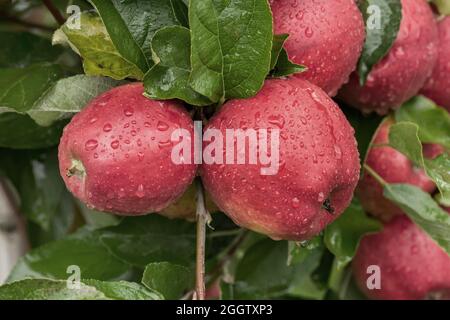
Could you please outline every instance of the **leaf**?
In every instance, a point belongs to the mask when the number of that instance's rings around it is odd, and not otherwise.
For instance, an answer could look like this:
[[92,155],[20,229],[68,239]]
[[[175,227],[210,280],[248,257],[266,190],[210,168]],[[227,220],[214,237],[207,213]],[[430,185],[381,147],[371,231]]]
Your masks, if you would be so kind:
[[437,243],[448,253],[450,254],[450,215],[442,209],[439,206],[428,193],[423,192],[421,189],[411,185],[403,184],[387,184],[384,188],[384,196],[395,203],[420,227]]
[[23,68],[8,68],[0,69],[0,111],[13,111],[23,113],[30,109],[37,99],[57,80],[62,76],[62,71],[60,67],[54,64],[42,63]]
[[112,256],[100,241],[99,234],[86,228],[82,228],[75,233],[63,239],[52,242],[32,250],[19,260],[8,278],[8,282],[28,278],[41,278],[64,279],[68,278],[67,268],[72,265],[79,266],[82,278],[91,278],[99,280],[112,280],[122,278],[126,275],[130,267],[126,264]]
[[62,131],[67,122],[64,120],[56,122],[55,124],[49,127],[42,127],[38,125],[27,115],[23,115],[12,112],[0,113],[0,147],[3,147],[17,149],[35,149],[48,147],[58,145]]
[[443,145],[448,149],[450,149],[450,114],[444,109],[439,107],[432,101],[422,96],[416,96],[404,104],[402,107],[395,111],[395,118],[397,122],[411,122],[417,124],[419,127],[419,137],[422,143],[435,143]]
[[158,293],[152,290],[148,289],[141,285],[133,282],[121,281],[107,281],[109,282],[95,280],[93,279],[89,279],[87,280],[83,280],[84,284],[94,287],[99,291],[105,295],[108,299],[119,300],[160,300],[164,298]]
[[34,279],[27,279],[0,286],[0,300],[103,300],[107,299],[118,300],[159,300],[160,298],[157,293],[151,292],[138,284],[124,281],[114,282],[105,282],[94,280],[84,280],[79,283],[79,288],[69,288],[66,280]]
[[294,63],[289,60],[287,53],[284,48],[283,48],[280,53],[276,64],[271,74],[274,77],[285,77],[294,74],[304,72],[308,69],[305,66],[297,64]]
[[[144,269],[149,263],[156,262],[168,262],[185,266],[192,267],[195,262],[196,242],[196,235],[195,224],[179,219],[172,220],[155,214],[148,214],[150,215],[135,217],[127,217],[122,220],[119,225],[98,230],[102,243],[107,246],[110,252],[123,261],[130,264]],[[229,244],[233,237],[227,236],[219,236],[214,233],[222,230],[218,227],[213,231],[207,230],[206,253],[206,258],[209,259],[214,257]]]
[[341,277],[345,268],[351,261],[355,254],[361,238],[368,233],[373,233],[382,229],[381,223],[367,216],[358,201],[355,198],[350,205],[341,216],[325,229],[324,242],[329,251],[335,255],[335,260],[333,263],[333,271],[330,277],[330,287],[336,290],[341,282]]
[[402,8],[401,1],[397,0],[361,0],[358,5],[363,15],[364,21],[366,21],[366,38],[362,53],[358,65],[358,71],[361,87],[365,82],[373,67],[388,53],[397,37],[399,31],[402,18]]
[[15,184],[20,197],[21,211],[27,218],[36,223],[43,229],[48,231],[50,227],[52,219],[60,208],[61,202],[63,195],[67,192],[63,181],[59,173],[57,151],[56,149],[49,152],[43,152],[25,155],[27,154],[21,154],[27,157],[20,169],[20,176],[18,180]]
[[416,124],[408,122],[400,122],[391,126],[389,133],[389,144],[407,157],[417,166],[424,169],[427,174],[436,184],[441,194],[443,204],[450,204],[450,159],[448,153],[444,153],[435,159],[429,159],[425,161],[422,150],[422,144],[418,136],[419,128]]
[[170,220],[154,214],[137,217],[127,217],[117,226],[106,228],[99,231],[101,242],[108,247],[109,251],[122,260],[133,265],[144,268],[151,262],[159,262],[166,261],[184,265],[189,265],[193,263],[195,256],[195,225],[181,220]]
[[266,0],[234,1],[219,0],[215,1],[209,0],[190,0],[189,5],[189,19],[191,31],[191,62],[192,70],[190,78],[190,84],[194,90],[207,97],[213,102],[218,102],[224,99],[239,98],[245,98],[255,95],[261,88],[265,78],[270,70],[272,43],[272,20],[270,8]]
[[57,60],[63,51],[58,47],[53,47],[48,39],[26,32],[16,32],[0,31],[0,42],[6,44],[1,47],[0,52],[0,68],[23,68],[32,64]]
[[[71,28],[65,24],[53,34],[53,44],[69,44],[83,59],[83,64],[84,70],[87,75],[98,76],[108,76],[118,80],[128,78],[132,78],[142,80],[144,73],[148,68],[147,64],[138,57],[133,60],[129,60],[130,54],[123,56],[115,47],[100,17],[94,13],[90,12],[84,12],[80,14],[80,29]],[[129,53],[133,51],[130,46]]]
[[[180,23],[177,17],[173,4],[180,0],[131,0],[127,1],[115,0],[110,1],[96,0],[90,0],[100,15],[111,39],[118,51],[128,60],[136,64],[145,73],[152,64],[149,60],[151,56],[151,40],[156,31],[166,26],[179,25]],[[182,7],[177,6],[177,14],[181,14]]]
[[193,287],[194,277],[191,270],[185,267],[167,262],[155,262],[147,265],[144,272],[142,282],[147,288],[155,290],[159,292],[167,299],[178,299],[182,297],[184,291]]
[[439,11],[442,15],[450,15],[450,2],[447,1],[449,0],[432,0],[432,1],[437,7]]
[[81,111],[91,100],[106,91],[114,87],[123,83],[123,82],[113,80],[109,78],[101,77],[92,77],[84,75],[76,75],[58,81],[41,96],[35,103],[28,113],[40,126],[47,126],[58,120],[69,117],[74,113]]
[[288,241],[273,241],[266,238],[261,240],[248,249],[237,267],[235,277],[235,283],[233,289],[233,297],[236,299],[264,299],[281,297],[285,295],[291,295],[318,299],[322,298],[325,292],[325,288],[321,288],[312,277],[312,275],[319,265],[323,252],[323,245],[315,248],[305,257],[298,263],[288,265]]
[[278,35],[274,35],[273,38],[271,57],[270,69],[272,70],[276,65],[284,44],[287,39],[290,36],[287,34],[280,34]]
[[154,99],[167,99],[178,98],[190,104],[199,106],[212,104],[210,100],[194,91],[189,84],[189,78],[191,70],[190,57],[190,30],[183,27],[177,26],[163,28],[154,34],[152,42],[152,48],[155,61],[159,61],[146,74],[144,80],[146,95]]

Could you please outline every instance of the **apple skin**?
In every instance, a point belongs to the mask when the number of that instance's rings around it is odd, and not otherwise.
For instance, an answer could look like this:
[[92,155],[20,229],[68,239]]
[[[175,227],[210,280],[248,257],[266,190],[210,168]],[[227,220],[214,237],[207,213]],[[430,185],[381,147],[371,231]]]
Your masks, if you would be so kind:
[[[383,230],[379,233],[366,236],[362,239],[352,264],[353,271],[356,282],[365,295],[371,299],[386,300],[403,300],[433,298],[448,298],[450,291],[450,256],[424,232],[406,216],[397,216],[384,226]],[[381,275],[381,289],[368,290],[366,283],[368,276],[366,268],[371,265],[376,265],[380,267]]]
[[334,96],[342,85],[347,82],[350,74],[355,70],[365,40],[365,28],[363,18],[357,6],[353,0],[274,0],[270,1],[273,14],[275,34],[290,34],[284,46],[291,61],[307,66],[308,70],[296,76],[309,81],[322,88],[330,96]]
[[421,92],[424,95],[431,99],[439,105],[445,108],[450,112],[450,39],[450,16],[447,16],[438,23],[439,35],[439,47],[438,60],[431,76],[428,80]]
[[317,234],[340,215],[349,204],[359,177],[359,156],[353,129],[337,105],[318,87],[302,79],[292,77],[287,79],[274,79],[266,81],[261,91],[253,98],[231,100],[225,103],[209,122],[205,130],[212,128],[220,130],[224,136],[226,129],[239,129],[256,128],[273,130],[280,129],[279,162],[279,171],[274,175],[261,175],[260,169],[267,166],[259,164],[201,164],[200,173],[205,186],[216,205],[238,225],[267,235],[272,238],[298,241],[308,239]]
[[[435,190],[435,185],[431,179],[427,176],[423,169],[417,168],[408,158],[398,151],[393,148],[385,146],[375,146],[389,143],[389,128],[394,122],[389,118],[382,123],[377,131],[373,140],[373,145],[367,155],[365,163],[369,166],[388,183],[401,183],[413,185],[420,188],[424,191],[430,193]],[[387,221],[396,215],[403,214],[402,210],[389,200],[383,196],[383,189],[379,182],[374,179],[369,173],[365,172],[356,190],[356,194],[365,210],[383,221]],[[424,145],[424,153],[427,158],[433,158],[443,150],[438,145]]]
[[171,159],[171,134],[174,129],[181,128],[188,130],[193,135],[193,122],[180,103],[175,101],[154,101],[143,96],[144,89],[142,83],[133,83],[114,88],[91,101],[81,112],[74,116],[64,130],[59,147],[59,158],[60,172],[68,189],[89,207],[101,211],[110,212],[122,215],[139,215],[162,210],[183,194],[196,175],[196,164],[175,164]]
[[349,83],[343,86],[339,93],[339,97],[348,104],[366,113],[375,112],[381,115],[387,114],[390,109],[396,109],[419,92],[432,72],[437,60],[438,50],[438,30],[432,11],[426,0],[401,0],[403,16],[398,36],[388,54],[377,64],[372,69],[364,86],[359,86],[359,78],[356,72],[351,75]]

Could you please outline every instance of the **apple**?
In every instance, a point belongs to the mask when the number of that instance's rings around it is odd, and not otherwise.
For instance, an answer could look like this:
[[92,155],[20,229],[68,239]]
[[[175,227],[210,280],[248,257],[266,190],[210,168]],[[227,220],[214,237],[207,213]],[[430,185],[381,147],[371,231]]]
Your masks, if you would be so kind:
[[434,101],[439,105],[445,108],[450,112],[450,39],[450,16],[446,16],[438,23],[439,35],[439,47],[438,60],[431,76],[421,91],[421,93]]
[[432,11],[426,0],[401,0],[402,6],[402,18],[399,32],[395,41],[389,52],[371,71],[364,86],[360,86],[359,77],[356,72],[350,77],[350,81],[340,90],[339,97],[348,104],[366,113],[375,112],[381,115],[385,115],[392,109],[396,109],[419,92],[432,72],[437,60],[439,41],[437,27]]
[[[270,147],[268,153],[278,155],[277,169],[268,174],[261,169],[266,168],[261,158],[253,165],[249,160],[242,164],[203,163],[200,167],[200,174],[207,190],[218,207],[240,226],[265,234],[274,239],[282,239],[299,241],[311,238],[322,230],[345,210],[350,202],[359,177],[360,165],[354,131],[340,109],[323,90],[309,82],[298,78],[293,77],[285,79],[272,79],[266,81],[261,91],[253,98],[229,100],[212,118],[204,130],[215,130],[225,135],[228,130],[248,133],[250,129],[260,133],[267,129],[271,138],[279,137],[278,147]],[[216,154],[231,153],[224,142],[223,149],[216,150]],[[237,140],[236,135],[231,144],[236,146]],[[248,143],[241,151],[251,149]],[[237,154],[231,154],[230,158],[237,158]],[[266,146],[260,143],[259,150]]]
[[[388,117],[383,122],[375,134],[372,145],[367,154],[365,163],[369,166],[388,183],[400,183],[413,185],[420,188],[424,191],[429,193],[433,192],[436,188],[433,182],[426,174],[423,169],[417,167],[404,155],[395,149],[385,145],[389,143],[389,130],[394,121]],[[396,215],[403,214],[402,210],[389,200],[383,196],[383,187],[369,173],[364,172],[361,180],[357,187],[356,194],[360,200],[363,207],[366,211],[382,220],[387,221]],[[437,145],[424,145],[424,155],[428,158],[433,158],[442,152],[442,148]]]
[[192,120],[179,101],[154,101],[143,96],[144,89],[142,83],[133,83],[114,88],[102,94],[90,102],[81,112],[74,116],[69,124],[65,127],[59,147],[59,160],[60,172],[68,189],[90,208],[122,215],[139,215],[159,211],[167,207],[180,197],[191,183],[196,173],[196,166],[193,162],[182,164],[175,164],[171,156],[172,145],[171,134],[174,129],[182,128],[193,134],[194,128]]
[[304,65],[309,69],[305,72],[296,76],[307,80],[322,88],[329,96],[334,96],[342,85],[347,82],[350,74],[354,71],[364,44],[365,34],[365,28],[363,18],[357,6],[353,0],[272,0],[270,3],[273,14],[275,34],[289,34],[285,47],[289,57],[293,62]]
[[[450,299],[450,256],[436,243],[406,216],[404,215],[396,217],[386,224],[380,233],[368,235],[362,239],[352,264],[353,271],[356,282],[365,295],[372,299],[390,300],[425,299]],[[372,287],[372,277],[380,276],[380,288]],[[379,274],[368,272],[369,266],[377,266]]]

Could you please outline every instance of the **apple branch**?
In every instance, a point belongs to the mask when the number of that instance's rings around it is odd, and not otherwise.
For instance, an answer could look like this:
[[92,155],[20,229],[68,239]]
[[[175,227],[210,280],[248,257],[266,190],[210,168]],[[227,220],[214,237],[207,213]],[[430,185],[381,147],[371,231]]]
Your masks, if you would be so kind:
[[205,194],[203,185],[199,177],[196,181],[197,195],[197,208],[196,212],[197,218],[196,245],[196,293],[195,298],[199,300],[205,300],[205,251],[206,229],[206,225],[210,218],[209,214],[206,208],[205,201]]
[[54,18],[58,23],[60,25],[64,24],[65,23],[65,19],[59,10],[55,6],[51,0],[42,0],[42,1]]

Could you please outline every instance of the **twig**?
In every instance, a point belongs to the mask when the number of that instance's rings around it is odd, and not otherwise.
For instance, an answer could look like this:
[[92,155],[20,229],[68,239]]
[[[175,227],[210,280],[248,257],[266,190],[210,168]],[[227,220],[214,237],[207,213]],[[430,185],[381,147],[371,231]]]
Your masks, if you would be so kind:
[[33,22],[25,21],[13,16],[11,16],[3,12],[0,12],[0,18],[3,20],[7,21],[26,27],[39,29],[45,31],[51,32],[55,29],[48,26],[47,26],[39,24]]
[[61,13],[54,5],[52,1],[53,0],[42,0],[42,1],[54,18],[58,23],[60,25],[61,25],[65,23],[65,19]]
[[370,166],[366,164],[363,165],[363,166],[366,171],[383,187],[387,185],[387,182],[376,172]]
[[197,209],[196,213],[197,217],[196,246],[196,290],[195,298],[199,300],[205,300],[205,250],[206,228],[206,224],[209,219],[209,214],[207,211],[205,203],[205,194],[203,186],[201,180],[197,178],[196,182],[197,194]]

